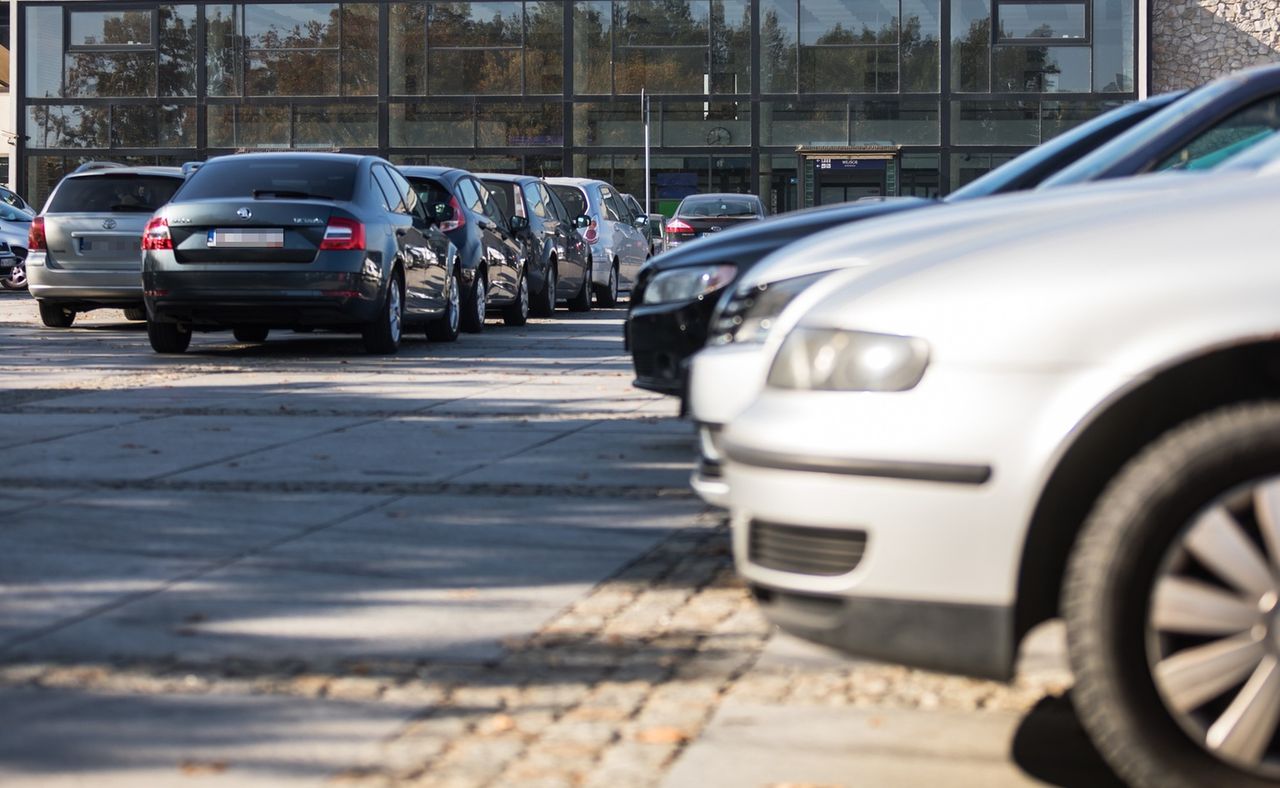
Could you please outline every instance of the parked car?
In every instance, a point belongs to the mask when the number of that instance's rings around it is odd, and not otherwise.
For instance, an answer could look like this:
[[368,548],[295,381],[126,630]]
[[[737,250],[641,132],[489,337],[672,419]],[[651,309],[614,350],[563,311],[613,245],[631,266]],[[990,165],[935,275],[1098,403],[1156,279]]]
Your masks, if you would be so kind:
[[64,328],[72,325],[77,314],[101,308],[122,309],[129,320],[146,320],[143,298],[140,249],[144,228],[154,212],[168,202],[185,180],[181,169],[174,167],[128,167],[99,165],[84,167],[65,176],[50,194],[41,213],[29,225],[26,273],[29,290],[36,300],[44,326]]
[[564,300],[572,311],[590,310],[592,296],[587,246],[577,231],[578,226],[586,226],[586,218],[571,214],[547,184],[537,177],[518,175],[483,174],[478,176],[510,220],[510,226],[524,247],[526,255],[525,270],[531,293],[533,314],[545,317],[552,315],[558,301]]
[[462,329],[469,332],[481,332],[489,307],[498,307],[506,325],[520,326],[526,322],[530,305],[530,284],[524,272],[525,249],[508,217],[478,177],[464,170],[445,167],[405,166],[399,170],[411,183],[423,203],[428,205],[445,204],[452,210],[452,218],[442,221],[439,226],[458,249],[461,256],[465,288],[463,302]]
[[0,288],[7,290],[27,290],[26,261],[29,235],[34,213],[6,201],[0,195]]
[[649,225],[647,216],[635,216],[621,198],[620,193],[605,181],[580,178],[548,178],[548,182],[571,213],[589,215],[591,223],[580,231],[589,246],[596,300],[601,306],[610,307],[617,305],[621,289],[631,290],[640,268],[649,257],[649,247],[642,230]]
[[170,202],[155,213],[144,229],[142,277],[151,346],[159,353],[181,353],[188,348],[193,331],[231,328],[238,342],[263,342],[273,328],[324,328],[360,331],[370,353],[396,353],[406,324],[424,325],[429,338],[446,341],[456,339],[465,309],[460,297],[465,285],[458,251],[436,224],[453,218],[447,205],[424,206],[417,193],[392,165],[379,157],[324,153],[262,153],[215,157],[196,170]]
[[[635,386],[683,397],[688,389],[689,358],[707,344],[713,308],[738,280],[771,253],[791,243],[827,229],[910,210],[1032,188],[1048,176],[1177,101],[1183,93],[1171,93],[1123,105],[1058,136],[952,193],[945,201],[905,198],[869,203],[848,203],[789,213],[725,231],[694,245],[671,250],[644,266],[632,295],[625,333],[636,371]],[[781,310],[783,303],[773,297],[751,305],[755,313],[766,306]],[[650,282],[659,286],[651,291]]]
[[1095,745],[1121,777],[1135,786],[1275,786],[1280,712],[1280,572],[1280,492],[1280,317],[1275,310],[1280,274],[1270,255],[1274,206],[1280,203],[1280,172],[1256,176],[1208,175],[1177,189],[1118,191],[1096,186],[1067,190],[1080,199],[1029,219],[1011,204],[999,231],[962,243],[876,253],[873,273],[854,279],[810,309],[781,344],[759,398],[729,424],[724,435],[736,562],[768,617],[786,630],[855,655],[989,677],[1009,678],[1020,641],[1039,621],[1064,616],[1074,677],[1073,704]]
[[746,223],[763,219],[765,215],[763,204],[757,195],[749,194],[696,194],[684,198],[669,221],[665,225],[664,232],[667,248],[673,248],[681,244]]
[[653,213],[646,211],[637,198],[630,194],[623,193],[622,198],[635,217],[647,217],[648,221],[642,229],[649,246],[650,258],[666,250],[666,246],[663,229],[665,225],[666,217],[659,213]]

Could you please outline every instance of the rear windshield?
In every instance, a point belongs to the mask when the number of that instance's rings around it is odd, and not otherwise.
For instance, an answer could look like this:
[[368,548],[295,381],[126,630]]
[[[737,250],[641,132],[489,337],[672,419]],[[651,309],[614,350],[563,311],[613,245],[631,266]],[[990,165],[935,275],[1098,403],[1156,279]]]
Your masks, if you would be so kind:
[[227,157],[208,162],[191,175],[180,196],[181,201],[237,197],[252,198],[256,194],[261,198],[307,197],[345,201],[352,199],[357,165],[355,161],[305,158],[275,159],[258,159]]
[[511,182],[483,180],[485,186],[507,216],[525,216],[522,204],[518,210],[514,207],[515,195],[515,184]]
[[753,200],[742,198],[735,198],[699,199],[687,198],[680,207],[678,212],[680,216],[693,217],[752,217],[758,214],[757,203]]
[[571,216],[586,215],[588,211],[585,196],[581,190],[573,186],[552,184],[551,188],[561,200]]
[[81,212],[104,213],[152,213],[170,200],[183,181],[180,177],[130,174],[114,174],[65,178],[57,188],[47,209],[46,213],[70,213]]

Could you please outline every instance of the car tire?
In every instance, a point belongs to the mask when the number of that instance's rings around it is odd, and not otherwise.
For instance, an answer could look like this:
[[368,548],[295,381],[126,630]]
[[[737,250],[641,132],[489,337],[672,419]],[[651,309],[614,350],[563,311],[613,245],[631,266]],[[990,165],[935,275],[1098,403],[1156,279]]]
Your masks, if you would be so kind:
[[366,351],[371,354],[383,355],[396,353],[400,347],[403,325],[403,291],[398,274],[391,277],[382,304],[374,321],[365,327],[362,333]]
[[[1280,603],[1280,588],[1259,592],[1257,568],[1268,587],[1276,587],[1275,565],[1280,538],[1268,542],[1266,522],[1274,523],[1274,536],[1280,536],[1280,402],[1226,406],[1171,430],[1124,467],[1098,502],[1071,553],[1063,587],[1063,612],[1067,623],[1069,654],[1076,681],[1072,699],[1085,729],[1114,770],[1132,786],[1169,788],[1231,785],[1235,788],[1278,786],[1274,771],[1263,774],[1253,754],[1259,747],[1270,759],[1280,755],[1274,746],[1275,716],[1280,714]],[[1263,725],[1215,727],[1245,696],[1245,681],[1273,703],[1263,716]],[[1259,737],[1234,738],[1249,729]]]
[[147,332],[150,343],[155,352],[163,354],[179,354],[185,352],[189,347],[192,336],[190,326],[174,323],[147,320]]
[[72,326],[76,316],[76,312],[53,302],[39,300],[38,305],[39,313],[43,324],[48,327],[59,328],[67,328]]
[[447,282],[446,305],[444,315],[428,323],[425,330],[428,339],[440,342],[456,342],[460,332],[462,279],[456,267]]
[[143,307],[138,307],[136,308],[127,308],[123,310],[123,315],[126,320],[142,322],[147,319],[146,309]]
[[20,258],[7,274],[0,279],[0,287],[6,290],[16,291],[27,290],[28,286],[26,271],[26,260]]
[[567,303],[568,309],[573,312],[587,312],[591,310],[592,306],[592,290],[590,278],[590,265],[588,265],[581,288],[577,294],[569,299]]
[[531,307],[532,314],[538,317],[553,317],[556,305],[557,261],[553,256],[549,264],[543,287],[536,296]]
[[522,271],[516,290],[517,295],[514,301],[503,308],[502,313],[504,324],[508,326],[517,327],[526,325],[530,310],[530,296],[527,276]]
[[598,305],[602,307],[608,308],[616,306],[619,300],[618,291],[618,265],[616,259],[610,269],[608,280],[606,284],[597,288],[596,293],[596,300]]
[[482,271],[477,271],[472,287],[468,292],[462,303],[461,326],[463,331],[470,333],[479,333],[483,331],[487,308],[487,279]]
[[269,328],[261,326],[236,326],[232,328],[234,337],[238,342],[247,343],[260,343],[265,342],[269,334]]

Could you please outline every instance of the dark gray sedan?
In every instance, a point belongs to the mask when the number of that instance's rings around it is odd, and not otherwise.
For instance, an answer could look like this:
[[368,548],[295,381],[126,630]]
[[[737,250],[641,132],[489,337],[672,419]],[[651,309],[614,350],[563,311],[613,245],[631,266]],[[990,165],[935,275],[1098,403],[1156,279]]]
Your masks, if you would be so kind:
[[232,328],[238,341],[262,342],[272,328],[319,328],[360,331],[369,353],[393,353],[398,349],[404,324],[424,324],[429,338],[455,340],[459,329],[461,278],[457,251],[435,224],[449,215],[449,206],[424,206],[404,178],[386,161],[377,157],[337,154],[273,153],[228,156],[211,160],[193,174],[170,202],[152,217],[143,235],[143,282],[151,346],[159,353],[180,353],[187,349],[193,331]]

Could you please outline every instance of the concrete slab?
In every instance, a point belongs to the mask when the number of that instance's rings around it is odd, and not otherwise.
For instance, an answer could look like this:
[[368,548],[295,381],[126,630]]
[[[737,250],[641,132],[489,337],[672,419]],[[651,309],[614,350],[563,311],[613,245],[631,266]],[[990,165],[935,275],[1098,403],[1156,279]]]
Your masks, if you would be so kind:
[[0,451],[28,444],[44,442],[64,437],[99,431],[114,426],[132,424],[140,420],[136,415],[114,413],[80,414],[24,413],[21,419],[11,419],[0,433]]
[[602,426],[598,432],[581,431],[457,477],[456,481],[490,483],[516,479],[531,483],[553,484],[560,483],[588,484],[605,487],[659,487],[685,489],[696,454],[693,434],[659,433],[654,434],[608,433]]
[[56,788],[62,786],[170,786],[190,783],[205,786],[275,786],[318,785],[340,770],[377,765],[380,752],[379,741],[395,734],[411,711],[388,703],[372,704],[271,696],[146,696],[102,695],[68,691],[0,690],[0,783],[9,788]]

